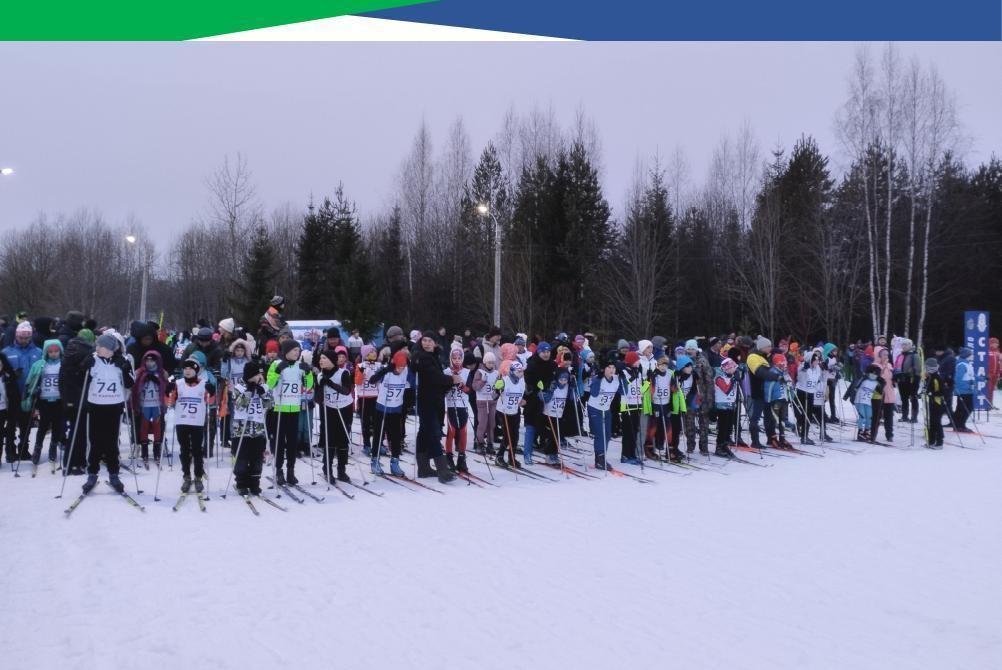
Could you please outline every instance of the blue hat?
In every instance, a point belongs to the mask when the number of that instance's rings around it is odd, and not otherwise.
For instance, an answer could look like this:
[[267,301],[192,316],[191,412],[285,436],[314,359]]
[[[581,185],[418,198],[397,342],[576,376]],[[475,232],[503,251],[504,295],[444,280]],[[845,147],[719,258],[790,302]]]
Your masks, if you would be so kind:
[[680,370],[688,365],[692,365],[692,359],[686,355],[682,355],[677,358],[676,363],[676,370]]
[[542,342],[537,346],[536,351],[537,353],[547,351],[551,351],[552,349],[551,345],[546,342]]

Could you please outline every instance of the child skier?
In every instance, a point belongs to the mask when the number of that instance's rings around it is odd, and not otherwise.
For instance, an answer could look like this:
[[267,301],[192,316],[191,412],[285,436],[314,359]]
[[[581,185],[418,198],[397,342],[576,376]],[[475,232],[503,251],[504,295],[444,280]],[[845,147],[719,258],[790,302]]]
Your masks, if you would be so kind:
[[141,455],[145,468],[148,469],[149,449],[149,436],[153,435],[153,455],[155,462],[159,466],[165,430],[165,421],[167,405],[167,389],[168,385],[167,374],[162,368],[162,359],[157,351],[149,349],[143,357],[132,392],[133,415],[138,418],[138,435],[141,447]]
[[956,402],[956,410],[953,416],[954,429],[958,432],[967,433],[972,432],[966,424],[974,406],[974,395],[977,385],[975,379],[974,367],[972,361],[972,350],[966,346],[959,349],[954,378]]
[[[318,362],[320,371],[317,383],[321,392],[317,397],[317,401],[320,406],[320,434],[323,441],[320,445],[324,454],[324,462],[323,473],[328,482],[333,483],[337,480],[350,483],[346,470],[349,454],[349,443],[353,419],[354,387],[352,375],[347,369],[348,357],[347,349],[343,345],[339,345],[336,351],[325,350],[318,355]],[[334,475],[333,462],[335,455],[337,459],[337,475]]]
[[[670,360],[664,355],[658,358],[654,369],[651,374],[652,402],[652,412],[656,423],[655,442],[655,447],[658,452],[664,450],[674,434],[674,429],[671,425],[673,396],[677,390],[673,372],[669,367]],[[684,456],[678,449],[676,443],[669,445],[668,457],[671,462],[680,462],[684,460]]]
[[62,343],[57,339],[50,339],[43,343],[43,358],[35,362],[30,369],[25,387],[25,396],[21,403],[23,411],[28,412],[34,407],[39,419],[32,459],[33,465],[37,467],[40,460],[43,440],[47,432],[51,431],[48,460],[54,466],[57,454],[57,446],[65,444],[65,428],[59,384],[59,379],[63,350]]
[[735,414],[734,410],[737,400],[738,380],[734,377],[738,367],[736,362],[729,358],[723,358],[714,378],[714,406],[719,410],[717,414],[717,434],[715,450],[729,449]]
[[520,421],[520,409],[525,406],[526,385],[524,381],[524,367],[521,362],[516,360],[509,363],[508,373],[496,381],[494,387],[498,404],[498,410],[502,424],[504,442],[495,459],[497,464],[501,467],[520,468],[521,464],[515,457],[515,453],[518,446]]
[[367,344],[360,347],[361,361],[355,370],[355,390],[357,406],[357,411],[359,415],[363,446],[363,451],[368,452],[372,445],[376,414],[375,404],[378,393],[378,386],[371,381],[374,374],[384,366],[377,361],[377,352],[373,345]]
[[569,401],[573,401],[573,390],[570,384],[570,372],[566,369],[560,369],[557,373],[555,380],[550,387],[541,393],[543,403],[542,416],[545,421],[545,429],[538,431],[541,438],[541,448],[546,457],[546,464],[560,466],[559,450],[561,437],[560,432],[560,422]]
[[796,388],[796,395],[797,401],[794,406],[799,436],[802,444],[809,445],[817,444],[809,437],[811,420],[814,419],[820,427],[820,404],[816,404],[815,399],[821,387],[825,384],[824,371],[821,366],[823,355],[822,350],[814,349],[802,365],[797,375]]
[[250,359],[243,367],[242,379],[233,385],[233,435],[235,455],[234,474],[238,493],[243,496],[250,495],[261,495],[260,481],[267,444],[265,417],[267,410],[271,403],[271,393],[267,387],[259,363]]
[[880,369],[877,365],[871,364],[864,370],[864,374],[856,378],[844,394],[843,399],[853,402],[857,415],[857,441],[871,441],[875,439],[870,431],[873,420],[873,408],[872,404],[874,396],[882,390],[885,381],[879,376]]
[[109,483],[116,492],[124,494],[124,486],[119,477],[119,431],[125,403],[125,392],[133,386],[134,380],[132,367],[123,354],[119,340],[112,334],[106,333],[98,337],[94,354],[82,361],[81,368],[88,372],[88,379],[85,405],[87,432],[89,442],[88,465],[88,477],[82,488],[86,495],[96,486],[101,460],[105,461],[109,476]]
[[772,356],[772,365],[771,370],[777,378],[764,381],[764,397],[768,410],[774,418],[774,422],[766,422],[767,441],[770,447],[774,449],[792,449],[793,445],[786,440],[785,432],[788,421],[791,378],[788,373],[788,358],[786,354],[777,353]]
[[946,406],[944,383],[939,374],[939,363],[937,359],[930,357],[925,362],[925,371],[924,390],[926,395],[927,411],[927,437],[928,445],[933,448],[942,448],[944,437],[942,419]]
[[[673,401],[673,431],[677,422],[679,429],[672,437],[672,446],[677,448],[681,437],[680,432],[684,429],[686,439],[687,453],[691,453],[695,450],[697,443],[695,413],[699,410],[696,406],[696,395],[698,390],[693,377],[693,362],[689,356],[683,354],[676,357],[675,375],[678,399]],[[722,451],[719,455],[729,458],[729,447],[726,452]],[[705,452],[701,447],[700,454],[708,454],[708,448]]]
[[476,371],[473,382],[473,388],[476,393],[476,398],[478,418],[476,436],[476,451],[489,456],[495,456],[493,445],[497,404],[494,394],[494,386],[498,379],[499,374],[496,368],[496,357],[492,352],[488,352],[483,355],[480,368]]
[[215,389],[214,383],[204,377],[200,377],[201,367],[194,355],[181,363],[182,379],[170,384],[169,391],[168,405],[175,408],[175,435],[179,448],[183,477],[181,488],[182,493],[188,493],[192,485],[192,460],[194,460],[194,485],[197,493],[204,492],[204,455],[203,444],[206,437],[206,424],[209,418],[208,411]]
[[[304,388],[310,391],[314,385],[314,374],[306,364],[299,361],[301,350],[299,343],[290,337],[280,344],[282,358],[270,364],[267,374],[267,384],[273,394],[276,419],[274,452],[276,461],[276,482],[279,486],[299,484],[294,472],[297,455],[299,434],[299,415],[302,410]],[[286,465],[286,473],[282,471],[283,460]]]
[[622,440],[621,463],[638,465],[639,461],[637,457],[638,435],[641,429],[643,385],[644,381],[641,371],[639,354],[635,351],[629,351],[624,358],[625,366],[619,373],[620,385],[620,415],[622,434]]
[[[449,366],[443,369],[444,375],[459,376],[465,381],[461,384],[454,384],[447,392],[445,398],[447,433],[445,444],[445,456],[449,468],[454,471],[469,472],[466,461],[467,427],[469,419],[466,397],[469,387],[469,371],[463,368],[464,354],[462,349],[458,344],[451,348],[449,358]],[[459,453],[458,459],[454,461],[453,454],[453,444]]]
[[601,375],[596,375],[592,377],[587,404],[590,431],[593,437],[595,460],[595,468],[605,470],[609,468],[606,458],[607,448],[611,437],[612,421],[611,409],[614,399],[619,392],[619,381],[616,375],[616,363],[610,360],[605,364]]
[[392,355],[391,364],[377,371],[371,378],[370,383],[379,385],[375,406],[379,432],[371,450],[371,470],[373,474],[384,475],[379,459],[384,434],[390,446],[391,460],[391,474],[395,476],[405,476],[399,464],[399,459],[402,448],[404,423],[403,418],[404,396],[406,390],[410,387],[407,350],[399,350]]

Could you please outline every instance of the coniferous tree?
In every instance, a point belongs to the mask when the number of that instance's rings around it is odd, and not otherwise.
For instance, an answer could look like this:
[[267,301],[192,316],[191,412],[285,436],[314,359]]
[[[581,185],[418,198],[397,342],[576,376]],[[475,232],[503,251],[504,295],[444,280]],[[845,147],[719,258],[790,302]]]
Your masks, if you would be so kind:
[[267,306],[271,297],[280,292],[274,281],[278,274],[272,242],[268,235],[267,229],[263,223],[259,223],[254,229],[249,250],[242,263],[240,275],[242,280],[234,287],[233,309],[237,322],[241,324],[256,324],[261,314]]

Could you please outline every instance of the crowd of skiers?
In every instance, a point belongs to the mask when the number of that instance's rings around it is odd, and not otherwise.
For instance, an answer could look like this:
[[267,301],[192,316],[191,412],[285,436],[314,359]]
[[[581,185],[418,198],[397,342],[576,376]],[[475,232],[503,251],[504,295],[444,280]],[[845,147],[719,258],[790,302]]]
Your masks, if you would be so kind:
[[[732,446],[741,444],[742,415],[746,418],[751,448],[792,449],[787,434],[804,444],[831,439],[827,426],[854,421],[859,441],[875,441],[882,425],[886,441],[894,440],[895,421],[916,423],[923,404],[927,445],[943,445],[943,421],[964,433],[978,387],[970,350],[941,348],[925,359],[909,339],[880,337],[841,348],[830,342],[811,347],[793,340],[730,334],[671,343],[662,335],[602,348],[591,333],[540,338],[493,328],[480,338],[467,331],[450,339],[446,329],[408,332],[391,325],[378,347],[354,333],[343,342],[340,328],[332,328],[315,341],[297,342],[283,319],[285,300],[277,295],[251,331],[226,318],[213,327],[203,321],[191,331],[170,333],[157,323],[134,322],[125,335],[71,310],[63,320],[19,317],[0,331],[0,428],[8,463],[28,459],[37,467],[48,435],[48,459],[55,469],[61,446],[64,475],[87,474],[84,493],[94,487],[103,461],[111,484],[120,493],[119,431],[125,421],[144,467],[161,464],[170,412],[183,475],[182,491],[204,489],[205,462],[219,442],[229,449],[240,494],[259,494],[266,453],[274,454],[277,485],[296,485],[296,459],[322,452],[323,474],[331,481],[351,482],[346,470],[353,425],[358,421],[364,453],[374,474],[385,474],[382,457],[389,456],[389,475],[404,476],[400,465],[409,414],[419,418],[414,450],[418,477],[436,477],[444,483],[467,471],[468,446],[509,469],[537,463],[559,466],[561,449],[569,437],[590,435],[596,468],[606,469],[609,440],[622,438],[621,462],[634,464],[645,458],[681,461],[696,450],[721,457],[733,458]],[[987,376],[990,403],[1002,369],[998,340],[991,337]],[[839,397],[851,403],[856,417],[839,417]],[[320,424],[318,440],[312,439],[315,414]],[[32,449],[29,433],[37,425]]]

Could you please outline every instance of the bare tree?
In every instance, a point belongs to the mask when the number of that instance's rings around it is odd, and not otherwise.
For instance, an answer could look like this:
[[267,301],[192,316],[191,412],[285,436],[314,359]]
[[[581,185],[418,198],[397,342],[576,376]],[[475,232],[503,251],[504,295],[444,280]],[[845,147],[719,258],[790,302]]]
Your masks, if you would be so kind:
[[434,171],[431,136],[426,122],[422,120],[413,142],[411,150],[402,167],[400,179],[400,201],[402,210],[405,253],[407,266],[407,286],[409,302],[408,310],[414,306],[414,247],[418,237],[426,231],[431,216],[434,180]]
[[884,232],[885,258],[883,298],[883,316],[880,330],[889,337],[892,257],[891,252],[891,236],[895,198],[894,192],[895,174],[895,155],[899,144],[901,131],[901,103],[900,59],[893,43],[887,43],[881,61],[882,87],[882,131],[884,147],[887,155],[886,164],[886,224]]
[[907,246],[907,259],[903,335],[908,336],[911,326],[911,311],[913,300],[912,289],[914,272],[915,238],[916,219],[919,206],[918,198],[923,191],[928,163],[926,156],[926,129],[928,122],[928,97],[926,89],[927,82],[923,74],[918,60],[913,58],[905,74],[902,89],[902,138],[903,156],[906,161],[909,197],[909,224]]

